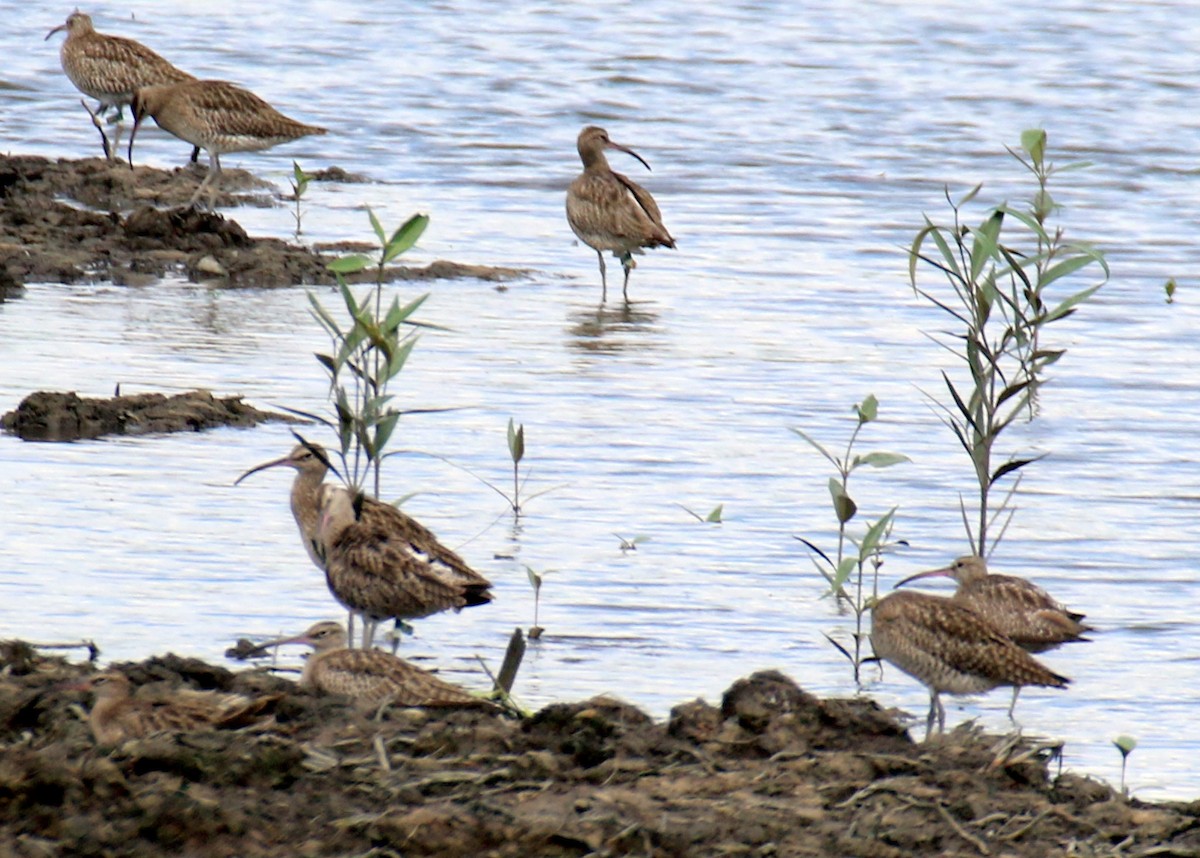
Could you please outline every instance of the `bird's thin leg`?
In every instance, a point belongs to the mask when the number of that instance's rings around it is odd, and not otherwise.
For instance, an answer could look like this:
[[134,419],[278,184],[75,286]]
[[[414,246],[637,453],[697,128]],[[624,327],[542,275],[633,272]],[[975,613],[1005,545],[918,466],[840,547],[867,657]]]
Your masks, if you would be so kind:
[[363,644],[363,649],[370,649],[373,643],[375,629],[378,622],[375,618],[369,617],[364,613],[363,618],[364,625]]
[[196,163],[198,159],[201,149],[201,147],[194,145],[192,153],[190,157],[190,163]]
[[[89,115],[94,126],[100,134],[102,141],[103,149],[106,160],[113,160],[113,151],[97,111],[94,110],[81,98],[80,102]],[[103,105],[101,105],[101,110],[103,109]]]
[[[213,151],[210,158],[210,168],[204,179],[193,195],[188,204],[188,208],[196,207],[196,203],[201,195],[210,184],[215,181],[220,172],[219,155]],[[211,207],[215,209],[215,191],[214,193]]]
[[626,304],[630,303],[629,302],[627,291],[630,273],[632,269],[636,264],[633,260],[631,254],[627,252],[621,257],[621,261],[624,272],[623,297]]
[[935,694],[934,698],[937,706],[938,724],[939,734],[944,733],[945,721],[945,710],[940,698],[940,694]]
[[1021,686],[1015,685],[1013,688],[1012,700],[1008,709],[1008,716],[1011,721],[1016,724],[1014,712]]
[[934,723],[937,717],[938,696],[937,692],[931,692],[931,700],[929,712],[927,718],[926,742],[930,739]]
[[354,635],[354,623],[355,613],[349,610],[348,615],[347,629],[348,629],[348,640],[351,648],[353,647]]
[[597,252],[602,280],[602,304],[606,302],[606,292],[607,288],[606,279],[606,265],[603,256],[603,252],[598,250]]

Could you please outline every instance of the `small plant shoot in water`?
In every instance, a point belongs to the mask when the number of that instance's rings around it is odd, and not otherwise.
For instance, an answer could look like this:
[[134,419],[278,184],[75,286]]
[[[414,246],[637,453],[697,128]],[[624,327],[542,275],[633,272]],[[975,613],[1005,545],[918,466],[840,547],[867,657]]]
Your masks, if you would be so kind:
[[1126,785],[1126,771],[1128,758],[1137,745],[1137,740],[1131,736],[1125,735],[1120,735],[1112,742],[1122,756],[1121,776],[1120,787],[1123,795],[1128,796],[1128,791]]
[[[837,549],[833,558],[809,540],[798,537],[814,555],[814,564],[829,586],[827,593],[848,606],[855,616],[855,628],[851,635],[852,647],[847,647],[826,633],[827,640],[851,662],[855,683],[861,687],[861,667],[864,662],[863,644],[867,636],[863,629],[863,618],[877,597],[879,567],[882,563],[882,554],[891,550],[896,545],[890,539],[896,508],[891,509],[874,522],[869,522],[865,533],[856,539],[846,527],[857,515],[859,507],[848,492],[850,476],[860,467],[884,468],[909,461],[908,457],[894,453],[878,451],[861,455],[853,452],[863,426],[878,419],[878,401],[874,395],[868,395],[862,402],[853,406],[856,424],[841,456],[836,455],[801,429],[792,430],[834,466],[836,474],[828,483],[832,506],[838,528]],[[871,563],[873,579],[871,594],[865,592],[866,565]],[[852,595],[845,588],[853,575],[856,579]]]
[[720,504],[715,507],[706,515],[702,515],[681,504],[676,504],[699,522],[704,523],[721,524],[723,521],[723,504]]
[[302,232],[302,222],[301,201],[304,194],[312,177],[301,169],[297,162],[293,161],[293,177],[290,181],[293,192],[293,196],[295,203],[295,209],[293,216],[296,223],[295,236],[298,239]]
[[[928,336],[957,358],[966,370],[965,377],[941,373],[948,400],[926,394],[971,461],[978,486],[974,524],[965,498],[959,503],[972,553],[986,557],[1001,538],[1014,513],[1012,499],[1019,486],[1019,470],[1041,457],[1009,455],[997,465],[996,442],[1005,430],[1019,420],[1027,422],[1036,417],[1038,396],[1047,369],[1064,355],[1066,349],[1048,348],[1042,342],[1045,327],[1070,316],[1102,286],[1110,273],[1102,253],[1087,244],[1067,241],[1063,228],[1050,228],[1049,219],[1059,208],[1047,187],[1057,173],[1089,166],[1081,161],[1057,167],[1046,160],[1047,134],[1037,128],[1021,134],[1021,151],[1007,150],[1034,178],[1037,188],[1024,209],[1003,204],[987,212],[976,227],[963,222],[963,210],[983,188],[978,184],[955,203],[946,189],[953,221],[938,225],[926,217],[909,250],[909,277],[912,290],[948,317],[953,328]],[[1070,277],[1094,265],[1100,269],[1098,282],[1064,295],[1054,294]],[[993,491],[1002,480],[1016,476],[1002,500],[993,500]],[[932,271],[940,286],[926,285],[925,272]]]
[[546,570],[540,573],[534,570],[531,566],[524,564],[530,584],[534,591],[535,599],[533,623],[528,636],[532,641],[540,638],[544,630],[539,624],[540,595],[545,575],[556,570]]

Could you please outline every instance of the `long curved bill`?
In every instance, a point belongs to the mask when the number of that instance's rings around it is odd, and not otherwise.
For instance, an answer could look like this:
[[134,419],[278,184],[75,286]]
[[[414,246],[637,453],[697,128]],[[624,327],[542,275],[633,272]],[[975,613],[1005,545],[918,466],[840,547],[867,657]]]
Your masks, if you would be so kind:
[[270,468],[289,464],[291,461],[291,454],[255,466],[245,472],[234,481],[235,486],[248,477],[253,474]]
[[643,164],[649,172],[651,171],[651,167],[640,155],[630,148],[612,141],[611,140],[607,142],[607,147],[623,152],[633,157]]
[[953,567],[947,566],[939,568],[920,572],[912,575],[902,580],[894,585],[893,589],[897,589],[911,582],[919,579],[942,576],[949,576]]

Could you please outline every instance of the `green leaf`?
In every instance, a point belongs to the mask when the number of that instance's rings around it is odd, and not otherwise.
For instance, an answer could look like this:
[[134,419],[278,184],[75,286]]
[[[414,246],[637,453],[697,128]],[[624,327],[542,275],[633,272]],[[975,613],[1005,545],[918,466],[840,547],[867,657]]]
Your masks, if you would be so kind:
[[383,381],[389,381],[397,375],[402,370],[406,363],[408,358],[417,342],[417,337],[407,341],[395,350],[388,364],[386,377]]
[[800,429],[793,428],[790,430],[806,441],[818,451],[825,458],[836,467],[841,467],[836,458],[829,453],[821,444]]
[[989,486],[994,484],[1000,479],[1006,475],[1015,471],[1026,465],[1039,460],[1043,456],[1032,457],[1034,458],[1022,459],[1014,459],[1007,462],[995,470],[989,480]]
[[516,464],[522,460],[525,452],[525,446],[524,429],[523,424],[518,427],[516,427],[512,418],[508,421],[507,433],[508,447],[512,461]]
[[867,423],[873,421],[877,418],[878,408],[878,399],[872,394],[866,397],[862,403],[854,406],[854,410],[860,423]]
[[1131,736],[1125,735],[1121,735],[1112,741],[1114,746],[1120,751],[1123,757],[1127,757],[1137,746],[1137,740]]
[[400,412],[396,411],[389,411],[376,425],[374,444],[377,450],[384,450],[392,435],[396,427],[401,416]]
[[896,507],[894,507],[878,520],[870,525],[859,547],[859,559],[864,561],[876,552],[881,540],[889,527],[896,511]]
[[705,522],[712,523],[722,523],[723,508],[723,504],[719,504],[704,518]]
[[310,291],[308,295],[312,311],[322,325],[335,337],[341,335],[341,329],[334,317],[324,308],[314,293]]
[[971,249],[970,258],[971,265],[970,274],[970,280],[976,281],[987,263],[998,258],[997,246],[1004,215],[1002,210],[996,210],[973,233],[974,241]]
[[847,556],[839,563],[833,580],[831,584],[831,590],[835,592],[841,589],[858,566],[858,558],[851,556]]
[[868,465],[877,468],[889,467],[898,464],[911,461],[911,459],[904,455],[880,451],[876,451],[860,456],[855,456],[852,467],[856,467],[859,465]]
[[367,210],[371,226],[377,237],[381,247],[386,247],[386,242],[385,234],[381,224],[371,208],[367,206]]
[[388,262],[411,248],[421,236],[429,222],[429,216],[421,214],[414,215],[394,232],[386,245],[383,261]]
[[976,197],[983,187],[982,183],[979,183],[955,203],[955,208],[961,208],[970,202]]
[[1035,166],[1040,167],[1043,161],[1047,140],[1047,135],[1044,129],[1029,129],[1022,132],[1020,139],[1022,149],[1028,153]]
[[1102,286],[1098,284],[1081,291],[1069,297],[1052,310],[1047,313],[1044,319],[1046,323],[1062,318],[1074,311],[1074,308],[1091,297]]
[[844,524],[853,518],[857,510],[857,506],[846,493],[842,483],[836,478],[830,477],[829,482],[829,489],[833,503],[833,508],[840,524]]
[[374,260],[362,254],[352,254],[333,260],[326,265],[327,269],[335,273],[348,274],[356,273],[374,265]]
[[523,565],[526,570],[528,579],[530,583],[536,591],[540,589],[542,582],[542,577],[531,567],[527,565]]

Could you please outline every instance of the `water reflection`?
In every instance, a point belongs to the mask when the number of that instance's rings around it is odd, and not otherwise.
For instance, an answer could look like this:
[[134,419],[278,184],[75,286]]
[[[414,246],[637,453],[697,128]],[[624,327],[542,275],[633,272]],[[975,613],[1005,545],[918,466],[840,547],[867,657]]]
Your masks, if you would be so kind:
[[571,324],[568,330],[572,347],[588,352],[616,353],[632,347],[642,350],[657,343],[646,335],[662,332],[657,326],[659,314],[651,308],[651,302],[629,302],[627,303],[601,304],[593,309],[574,312],[570,317]]

